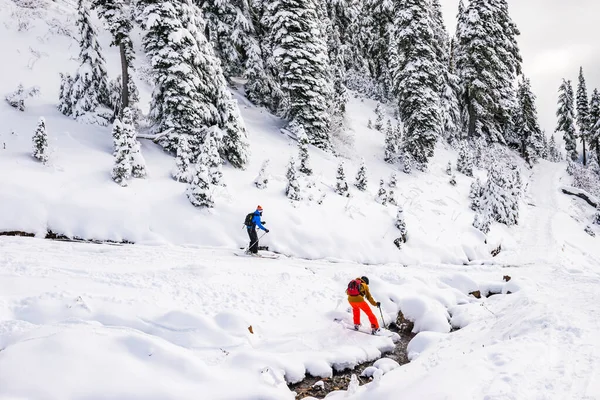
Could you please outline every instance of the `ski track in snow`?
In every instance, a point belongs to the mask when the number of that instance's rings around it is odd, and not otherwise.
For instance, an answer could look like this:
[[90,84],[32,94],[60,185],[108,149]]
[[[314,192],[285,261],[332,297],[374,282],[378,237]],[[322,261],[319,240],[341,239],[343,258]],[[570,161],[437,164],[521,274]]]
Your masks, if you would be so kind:
[[558,326],[545,323],[539,341],[549,343],[559,343],[570,347],[570,351],[562,351],[549,344],[544,361],[532,366],[536,375],[542,376],[550,372],[549,377],[540,381],[537,386],[540,393],[549,392],[555,393],[542,398],[559,398],[556,393],[565,393],[562,398],[577,399],[600,399],[600,373],[598,357],[597,333],[600,329],[600,310],[594,306],[600,299],[597,288],[600,283],[600,275],[597,263],[591,262],[574,263],[564,251],[570,244],[562,239],[568,234],[559,215],[564,214],[559,191],[561,177],[564,173],[564,165],[543,162],[535,166],[531,179],[526,199],[534,205],[529,207],[525,224],[518,228],[518,266],[530,266],[534,264],[544,272],[535,275],[538,294],[541,298],[536,301],[543,304]]

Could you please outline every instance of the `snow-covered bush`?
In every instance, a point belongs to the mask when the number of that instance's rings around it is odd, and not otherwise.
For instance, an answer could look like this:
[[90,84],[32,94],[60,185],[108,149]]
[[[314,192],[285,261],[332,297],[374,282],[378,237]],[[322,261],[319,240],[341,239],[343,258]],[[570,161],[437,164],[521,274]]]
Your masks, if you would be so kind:
[[45,164],[48,160],[48,138],[47,136],[45,118],[41,117],[38,123],[38,125],[32,139],[33,141],[33,157],[38,160]]
[[390,176],[390,179],[388,185],[391,188],[396,188],[397,186],[397,176],[395,172],[392,172]]
[[187,189],[186,194],[189,200],[194,206],[199,207],[211,208],[214,207],[214,202],[210,188],[210,183],[209,171],[205,165],[200,164],[195,167],[195,173],[193,178]]
[[295,164],[295,161],[292,157],[289,162],[287,170],[286,175],[288,182],[286,189],[286,194],[288,198],[292,200],[297,201],[301,200],[301,191],[300,186],[298,180],[298,175]]
[[388,200],[388,196],[387,192],[385,188],[385,183],[383,179],[381,179],[380,182],[379,189],[376,197],[376,201],[380,204],[385,205],[383,206],[387,205]]
[[573,177],[573,181],[572,186],[586,191],[595,196],[600,196],[600,177],[592,168],[584,166],[578,163],[572,161],[568,161],[567,168],[567,172]]
[[586,233],[592,237],[596,237],[596,233],[594,231],[591,226],[588,225],[584,230]]
[[396,206],[398,205],[395,194],[395,191],[391,188],[388,192],[387,201],[388,203],[393,205]]
[[595,212],[593,223],[597,225],[600,225],[600,204],[598,204],[596,208],[596,214]]
[[340,195],[345,197],[349,197],[350,196],[348,184],[346,180],[344,168],[343,163],[339,163],[337,170],[336,183],[335,192]]
[[355,185],[359,191],[366,191],[367,189],[367,182],[368,184],[366,166],[364,160],[362,158],[361,163],[359,169],[356,176]]
[[259,172],[258,176],[255,178],[254,183],[256,187],[260,189],[264,189],[268,187],[267,186],[269,181],[269,176],[267,170],[270,162],[269,158],[263,162],[263,163]]
[[19,84],[17,90],[8,94],[7,94],[5,98],[9,105],[16,108],[21,111],[25,111],[25,100],[31,97],[33,97],[39,94],[39,87],[35,86],[25,89],[22,84]]
[[114,181],[122,186],[127,186],[127,182],[131,177],[132,172],[131,157],[131,151],[130,142],[124,129],[123,125],[119,119],[116,119],[113,124],[113,128],[112,132],[114,145],[114,150],[115,164],[112,171],[112,178]]
[[371,119],[369,118],[367,123],[367,127],[370,129],[373,129],[373,124]]
[[457,175],[453,174],[452,175],[449,181],[449,182],[452,186],[456,186],[457,185],[456,176]]
[[404,217],[404,212],[402,207],[400,206],[397,211],[396,219],[395,224],[396,228],[400,231],[400,236],[394,240],[394,244],[400,249],[402,247],[402,243],[406,243],[408,238],[407,233],[407,229]]

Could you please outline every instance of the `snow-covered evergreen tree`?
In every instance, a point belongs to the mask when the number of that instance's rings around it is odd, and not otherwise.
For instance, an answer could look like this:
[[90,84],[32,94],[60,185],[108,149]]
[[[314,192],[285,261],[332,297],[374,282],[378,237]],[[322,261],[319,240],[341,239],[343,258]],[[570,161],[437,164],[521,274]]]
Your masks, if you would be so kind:
[[397,177],[396,173],[392,172],[390,176],[390,179],[388,185],[391,188],[396,188],[397,186]]
[[119,115],[125,107],[134,108],[139,100],[139,93],[133,77],[134,68],[133,64],[135,57],[133,45],[130,35],[133,27],[132,20],[132,10],[129,2],[124,0],[92,0],[92,5],[98,12],[99,17],[105,21],[110,32],[113,38],[111,45],[118,46],[119,48],[121,60],[122,81],[119,87],[121,93],[119,97],[111,102],[115,111],[115,115]]
[[394,164],[397,160],[398,156],[398,144],[397,135],[396,131],[392,127],[390,122],[388,119],[388,125],[385,132],[385,148],[384,161],[390,164]]
[[224,136],[221,141],[222,143],[221,152],[223,157],[228,160],[231,165],[236,168],[244,168],[249,161],[250,151],[250,146],[245,126],[239,111],[236,100],[232,99],[231,94],[226,86],[220,86],[218,98],[216,105],[223,118],[223,124],[220,126],[224,133]]
[[228,1],[214,0],[196,0],[196,2],[202,10],[206,23],[205,31],[208,38],[214,48],[222,63],[224,72],[226,77],[236,76],[240,76],[243,70],[247,49],[256,43],[253,42],[255,33],[252,16],[251,1],[247,0],[232,0]]
[[542,142],[542,147],[540,155],[541,158],[547,160],[550,158],[548,138],[547,137],[545,131],[543,131],[541,136]]
[[210,208],[214,207],[214,200],[210,188],[210,181],[209,172],[206,166],[199,163],[195,168],[192,180],[189,184],[186,193],[189,200],[194,206],[204,208]]
[[[191,142],[198,142],[204,127],[215,125],[219,120],[220,116],[212,101],[217,90],[215,86],[225,80],[212,80],[213,75],[223,75],[211,50],[206,42],[200,49],[193,32],[199,28],[191,25],[195,22],[193,6],[190,1],[180,0],[167,1],[151,0],[140,0],[138,3],[145,35],[143,39],[144,48],[152,63],[155,86],[150,107],[149,118],[153,124],[152,131],[158,133],[171,132],[160,140],[160,144],[170,151],[184,152]],[[179,144],[184,135],[188,135],[187,144],[183,146]],[[191,175],[185,181],[191,183]],[[178,154],[178,166],[181,158]],[[211,81],[206,80],[210,75]],[[191,140],[193,136],[199,138]]]
[[583,73],[583,69],[581,66],[579,74],[579,80],[577,90],[576,108],[577,110],[577,123],[579,130],[579,138],[582,144],[583,154],[583,164],[587,166],[587,149],[586,144],[588,143],[588,139],[590,135],[590,126],[589,106],[587,90],[585,79]]
[[179,182],[192,183],[195,171],[193,169],[192,164],[196,157],[192,148],[190,145],[190,139],[188,135],[181,135],[178,139],[176,158],[176,167],[172,173],[173,178]]
[[461,141],[459,149],[459,155],[456,166],[457,171],[467,176],[472,177],[473,175],[473,158],[470,152],[470,150],[466,141]]
[[380,103],[378,102],[376,106],[375,111],[376,117],[374,125],[374,129],[379,130],[377,131],[382,131],[383,127],[384,113]]
[[337,168],[336,185],[335,192],[340,195],[345,197],[349,197],[350,196],[349,189],[346,178],[343,163],[340,163]]
[[452,175],[452,165],[450,161],[449,161],[446,168],[446,174],[451,175]]
[[403,172],[409,175],[412,171],[414,161],[413,160],[411,154],[404,150],[402,158],[403,166]]
[[332,82],[328,73],[328,59],[327,50],[317,16],[316,4],[310,0],[279,0],[267,4],[272,17],[270,21],[270,41],[273,45],[273,51],[272,56],[278,68],[279,78],[284,92],[289,100],[289,106],[284,115],[303,126],[308,136],[310,143],[323,150],[330,150],[331,142],[329,129],[331,117],[329,113],[332,89]]
[[222,160],[219,154],[217,146],[218,134],[214,129],[208,129],[205,134],[200,157],[199,159],[199,163],[207,167],[210,185],[224,186],[222,168]]
[[507,170],[501,165],[496,163],[492,163],[488,172],[488,181],[484,188],[481,203],[482,210],[487,210],[491,219],[509,226],[518,224],[519,212],[519,204],[520,196],[518,195],[520,191],[518,180],[512,172]]
[[266,189],[269,181],[268,167],[270,163],[270,159],[266,159],[263,163],[259,172],[259,173],[254,182],[257,188],[262,189]]
[[481,199],[483,195],[483,190],[484,186],[479,178],[478,178],[471,184],[469,196],[471,200],[471,208],[473,211],[477,211],[481,210]]
[[400,115],[405,127],[404,150],[410,154],[418,169],[425,170],[429,159],[433,156],[437,136],[442,131],[442,124],[440,112],[440,90],[443,82],[440,78],[445,72],[443,63],[436,53],[436,42],[430,16],[430,5],[428,0],[404,0],[402,9],[396,15],[394,23],[397,30],[397,40],[400,51],[398,67],[394,72],[394,92],[398,96]]
[[151,60],[156,83],[152,98],[149,116],[153,124],[153,131],[157,133],[170,133],[161,137],[160,144],[170,151],[176,151],[179,139],[183,134],[194,138],[193,142],[200,143],[205,130],[216,125],[223,131],[224,136],[218,146],[221,153],[234,167],[243,167],[248,159],[248,148],[247,135],[239,114],[239,110],[229,91],[218,60],[202,31],[204,24],[199,9],[188,0],[139,0],[138,5],[146,33],[143,39],[144,48]]
[[113,124],[112,135],[113,136],[114,150],[115,164],[112,171],[112,179],[121,186],[127,186],[127,182],[131,177],[132,172],[131,157],[131,142],[124,129],[120,120],[116,119]]
[[558,118],[558,123],[555,132],[562,133],[565,144],[565,149],[567,154],[567,158],[575,162],[578,158],[576,142],[575,118],[573,89],[570,81],[563,80],[563,81],[559,89],[558,109],[556,114]]
[[390,190],[388,190],[387,197],[387,203],[396,206],[398,205],[394,189],[390,188]]
[[379,189],[377,194],[376,201],[384,206],[387,205],[388,200],[388,196],[387,191],[385,188],[385,183],[383,179],[381,179],[380,182]]
[[258,106],[263,106],[275,113],[278,111],[284,94],[277,80],[277,78],[272,68],[268,68],[268,58],[266,49],[269,45],[266,39],[259,41],[252,41],[247,49],[247,56],[244,77],[246,79],[245,90],[247,98],[253,103]]
[[73,114],[73,105],[71,99],[71,93],[73,82],[73,78],[70,74],[66,73],[60,73],[60,77],[59,102],[57,108],[63,115],[70,116]]
[[534,163],[538,158],[542,157],[544,149],[543,134],[539,126],[537,115],[537,110],[535,104],[535,96],[532,91],[529,79],[525,79],[519,84],[518,93],[518,109],[515,126],[515,131],[519,139],[521,156],[530,164]]
[[45,118],[41,117],[39,120],[36,130],[32,138],[33,144],[33,150],[32,154],[34,158],[45,164],[47,163],[49,158],[48,143],[48,138],[46,130],[46,123]]
[[359,189],[357,190],[363,191],[363,192],[367,190],[368,179],[367,178],[367,171],[364,159],[362,159],[361,162],[355,181],[355,186]]
[[121,127],[123,134],[127,139],[129,143],[130,160],[131,168],[131,175],[135,178],[145,178],[147,174],[145,161],[141,152],[141,148],[140,144],[137,140],[137,135],[136,133],[133,115],[131,108],[127,107],[122,110]]
[[406,243],[408,239],[408,234],[404,215],[404,211],[402,207],[398,206],[395,224],[396,228],[400,231],[400,236],[394,240],[395,245],[400,249],[401,249],[403,243]]
[[367,126],[369,129],[373,129],[373,124],[371,119],[368,119]]
[[300,162],[299,171],[306,175],[312,175],[312,169],[310,168],[309,151],[308,153],[309,140],[307,135],[303,127],[299,125],[299,131],[300,135],[298,137],[299,160]]
[[300,186],[298,180],[297,172],[295,164],[295,159],[291,158],[288,164],[286,175],[288,182],[286,189],[286,195],[290,200],[297,201],[301,200],[301,191]]
[[591,97],[590,104],[589,122],[590,132],[589,139],[590,151],[596,151],[596,160],[600,163],[600,94],[598,89],[594,89]]
[[475,215],[473,225],[475,228],[479,230],[483,233],[487,235],[489,233],[492,221],[488,212],[484,209],[485,210],[478,211]]
[[549,160],[553,162],[560,162],[562,159],[562,155],[561,157],[560,151],[556,143],[554,135],[552,135],[549,142],[548,146],[549,150]]
[[109,106],[107,74],[101,47],[97,39],[97,34],[90,17],[89,10],[85,1],[78,0],[78,16],[77,25],[79,29],[80,40],[79,44],[80,50],[79,57],[80,65],[74,77],[67,75],[61,76],[61,87],[59,103],[59,109],[63,114],[76,118],[95,111],[100,106]]
[[459,140],[461,135],[461,118],[459,101],[460,83],[459,78],[456,74],[456,69],[455,60],[452,54],[455,43],[451,41],[447,32],[443,19],[442,7],[439,0],[432,0],[430,8],[431,12],[431,20],[434,39],[434,47],[437,59],[441,64],[442,70],[440,92],[440,110],[442,122],[442,135],[448,143],[452,144]]
[[488,142],[505,143],[504,135],[510,124],[511,112],[516,102],[514,88],[516,77],[521,71],[522,61],[516,39],[520,32],[509,16],[507,0],[471,0],[466,8],[460,1],[457,35],[456,65],[461,87],[463,112],[466,117],[469,137],[482,137]]

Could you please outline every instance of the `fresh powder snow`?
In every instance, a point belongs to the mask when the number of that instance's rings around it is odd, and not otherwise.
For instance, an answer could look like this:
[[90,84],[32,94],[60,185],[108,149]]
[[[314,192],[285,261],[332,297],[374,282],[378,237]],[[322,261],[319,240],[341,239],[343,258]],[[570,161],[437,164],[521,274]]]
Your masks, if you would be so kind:
[[[477,78],[477,29],[496,29],[481,18],[483,5],[475,2],[459,12],[458,71],[448,71],[449,38],[443,26],[439,1],[407,1],[419,18],[382,7],[372,9],[373,25],[364,33],[374,44],[368,54],[341,54],[350,47],[354,26],[339,28],[340,21],[361,16],[358,10],[307,6],[299,11],[292,1],[256,2],[264,15],[257,21],[248,6],[211,1],[166,2],[161,6],[145,0],[148,27],[174,22],[167,36],[173,48],[189,51],[170,53],[172,64],[165,78],[193,71],[173,98],[202,88],[213,104],[205,115],[200,107],[193,112],[204,125],[193,131],[196,120],[177,125],[164,114],[160,122],[171,129],[192,129],[185,133],[159,132],[143,117],[163,96],[155,90],[156,66],[164,49],[144,53],[144,31],[137,25],[130,31],[136,58],[131,70],[140,101],[115,116],[107,104],[77,120],[57,108],[65,87],[60,73],[80,74],[81,81],[98,66],[79,62],[78,2],[69,0],[0,0],[0,29],[4,59],[0,93],[0,187],[0,399],[296,399],[290,385],[314,376],[320,388],[339,371],[351,369],[349,387],[322,394],[328,399],[600,399],[600,345],[596,339],[600,324],[600,250],[595,209],[579,195],[597,203],[597,171],[578,165],[572,95],[564,82],[559,133],[566,136],[569,164],[554,146],[544,158],[528,81],[523,81],[520,102],[523,110],[508,145],[526,144],[517,151],[475,140],[466,142],[459,131],[458,86]],[[405,366],[387,357],[399,344],[398,334],[371,335],[365,314],[360,332],[355,332],[345,290],[350,279],[368,275],[370,291],[382,310],[373,309],[381,325],[396,321],[399,314],[412,323]],[[487,46],[511,55],[498,69],[496,90],[476,107],[487,112],[498,101],[505,107],[519,59],[512,22],[499,4],[506,37]],[[118,78],[122,56],[95,11],[86,11],[98,37],[89,38],[96,61],[104,56],[107,78]],[[261,204],[268,233],[259,240],[275,257],[237,257],[249,243],[242,218]],[[503,115],[481,113],[472,128],[498,136]],[[428,55],[413,61],[383,43],[407,43],[418,36],[414,46]],[[298,22],[307,27],[301,36],[287,34]],[[261,24],[271,24],[278,29],[260,38]],[[361,63],[366,60],[381,76],[370,76]],[[426,83],[414,81],[414,71],[426,72]],[[337,114],[330,115],[323,102],[330,97]],[[394,36],[388,36],[394,20],[403,28]],[[600,135],[590,127],[589,146]],[[157,28],[152,39],[160,42],[162,31]],[[200,59],[204,70],[189,67]],[[190,104],[206,105],[199,95]],[[222,120],[209,121],[216,109]]]

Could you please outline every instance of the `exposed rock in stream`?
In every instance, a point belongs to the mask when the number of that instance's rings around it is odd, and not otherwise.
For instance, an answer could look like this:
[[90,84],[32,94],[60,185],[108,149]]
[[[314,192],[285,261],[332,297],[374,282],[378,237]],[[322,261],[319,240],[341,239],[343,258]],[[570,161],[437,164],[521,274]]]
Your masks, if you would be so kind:
[[[322,399],[330,393],[339,390],[347,390],[351,380],[352,375],[356,375],[358,382],[361,386],[371,381],[374,378],[361,376],[364,370],[373,365],[378,360],[374,360],[356,366],[352,369],[334,370],[332,378],[324,378],[308,376],[302,381],[288,386],[297,393],[297,399],[302,399],[308,397],[313,397],[318,399]],[[409,342],[416,335],[411,332],[415,324],[405,319],[401,312],[400,312],[397,318],[396,325],[393,330],[400,335],[400,340],[395,345],[395,349],[391,352],[382,354],[382,358],[389,358],[401,365],[408,364],[407,346]]]

